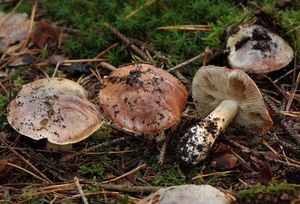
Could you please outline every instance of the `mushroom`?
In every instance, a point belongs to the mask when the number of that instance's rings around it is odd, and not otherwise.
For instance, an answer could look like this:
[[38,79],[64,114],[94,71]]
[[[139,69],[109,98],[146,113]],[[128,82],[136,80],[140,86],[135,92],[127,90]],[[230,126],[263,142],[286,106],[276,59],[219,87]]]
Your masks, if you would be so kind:
[[187,92],[185,87],[177,78],[165,71],[148,64],[132,64],[115,69],[108,77],[104,78],[104,82],[99,94],[100,102],[106,114],[112,122],[113,122],[119,127],[126,131],[138,134],[147,134],[151,135],[160,133],[164,130],[169,128],[179,121],[187,99]]
[[232,203],[235,199],[230,193],[225,193],[210,185],[194,185],[183,185],[170,187],[161,189],[145,198],[138,202],[137,204],[228,204]]
[[102,125],[102,117],[95,106],[95,105],[88,101],[87,97],[87,93],[82,86],[68,79],[56,78],[44,78],[24,85],[17,95],[15,99],[11,101],[8,107],[8,114],[7,118],[10,125],[21,134],[36,140],[45,138],[56,147],[55,145],[69,145],[66,147],[62,147],[62,150],[67,150],[70,145],[70,144],[78,142],[88,137]]
[[203,160],[208,156],[208,153],[218,135],[226,128],[231,121],[237,124],[248,127],[253,128],[253,130],[263,134],[270,129],[273,123],[267,110],[260,92],[257,86],[247,74],[240,70],[231,70],[227,68],[209,65],[201,68],[197,71],[192,83],[192,95],[198,113],[203,120],[197,124],[189,128],[186,134],[180,140],[177,150],[181,160],[186,163],[194,165]]
[[294,54],[293,50],[281,37],[260,25],[255,24],[249,25],[245,23],[238,26],[237,32],[233,33],[227,40],[226,47],[229,52],[228,58],[228,62],[231,68],[236,69],[240,69],[246,72],[253,73],[266,73],[280,69],[286,66],[290,63],[293,58]]

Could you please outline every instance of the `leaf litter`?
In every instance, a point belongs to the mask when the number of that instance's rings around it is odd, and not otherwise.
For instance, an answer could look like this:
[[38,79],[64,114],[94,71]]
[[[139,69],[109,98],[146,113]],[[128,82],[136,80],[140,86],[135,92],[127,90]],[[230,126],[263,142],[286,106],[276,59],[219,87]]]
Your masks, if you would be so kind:
[[[259,203],[269,203],[299,201],[299,180],[300,158],[297,146],[291,141],[290,134],[295,134],[299,137],[299,92],[297,76],[300,65],[296,62],[288,68],[295,70],[288,75],[284,72],[271,73],[266,78],[255,75],[251,75],[265,94],[272,113],[275,122],[274,127],[265,137],[267,144],[253,141],[254,134],[249,130],[239,127],[233,127],[220,138],[213,147],[211,157],[205,162],[193,168],[182,166],[178,163],[174,152],[176,141],[190,123],[197,118],[191,99],[180,124],[172,130],[166,132],[166,135],[175,133],[165,150],[164,163],[161,167],[155,163],[160,152],[157,144],[121,131],[114,126],[108,135],[100,131],[91,138],[78,144],[66,155],[71,156],[67,161],[61,162],[64,155],[58,152],[50,152],[44,149],[45,141],[33,141],[23,138],[6,125],[1,129],[0,170],[1,179],[0,184],[0,199],[8,199],[12,202],[33,202],[41,198],[49,202],[62,202],[69,198],[74,202],[79,202],[86,196],[91,204],[95,198],[98,202],[107,203],[121,201],[126,203],[135,202],[161,187],[189,183],[207,183],[225,189],[232,189],[238,198],[236,203],[253,203],[255,199]],[[98,103],[97,96],[102,77],[107,76],[110,71],[104,68],[103,61],[112,67],[107,59],[111,51],[117,46],[130,53],[133,62],[151,61],[171,69],[175,64],[169,64],[168,54],[162,51],[152,50],[148,52],[146,47],[137,43],[131,36],[127,36],[110,24],[106,24],[106,29],[116,36],[114,44],[96,53],[94,58],[69,60],[64,50],[58,47],[60,40],[65,40],[64,29],[58,29],[54,24],[36,17],[37,22],[34,27],[29,44],[22,49],[13,49],[16,44],[26,39],[30,31],[30,21],[26,14],[0,13],[0,20],[1,28],[7,28],[0,31],[0,50],[7,53],[1,56],[1,69],[10,71],[8,76],[4,75],[0,79],[0,89],[12,94],[12,98],[25,82],[52,75],[56,71],[58,76],[70,78],[80,83],[88,90],[91,101]],[[31,65],[30,73],[13,76],[11,70],[20,69],[22,73],[24,66]],[[140,7],[134,12],[129,15],[131,20],[144,9],[148,9],[148,5]],[[242,190],[247,190],[251,186],[252,193],[240,197]],[[182,72],[188,87],[192,77]],[[167,30],[177,28],[175,25],[168,28],[165,24],[158,26]],[[177,71],[184,71],[188,63],[183,63]],[[200,54],[201,58],[205,57],[213,61],[210,55]],[[204,32],[210,32],[213,28],[210,24]],[[256,187],[259,182],[265,185],[259,189]],[[6,63],[16,67],[7,69]],[[127,139],[120,142],[124,135]],[[196,27],[200,25],[189,25],[189,27]],[[7,156],[12,153],[16,154],[12,157]],[[80,179],[73,181],[76,175]],[[291,184],[284,184],[285,179]],[[296,131],[290,133],[289,128]],[[159,5],[163,10],[165,5]],[[5,15],[7,20],[1,19]],[[35,60],[28,60],[31,56]],[[9,49],[16,52],[7,52]],[[9,16],[16,20],[12,21]]]
[[9,46],[13,45],[24,40],[25,40],[29,33],[30,27],[30,21],[26,13],[7,13],[0,12],[0,28],[1,26],[0,35],[0,50],[1,52],[5,52]]

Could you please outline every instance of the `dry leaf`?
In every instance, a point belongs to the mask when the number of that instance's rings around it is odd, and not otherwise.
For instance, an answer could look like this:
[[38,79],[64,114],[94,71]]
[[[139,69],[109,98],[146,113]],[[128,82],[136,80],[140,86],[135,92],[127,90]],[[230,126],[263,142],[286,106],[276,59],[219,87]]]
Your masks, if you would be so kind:
[[9,46],[21,41],[25,39],[28,35],[30,28],[30,21],[27,17],[27,14],[23,13],[9,13],[7,14],[0,12],[0,27],[1,25],[0,34],[0,52],[4,52]]
[[6,167],[7,163],[7,160],[5,159],[0,159],[0,174],[2,174],[2,173]]
[[23,66],[32,64],[36,61],[35,60],[32,56],[22,56],[18,58],[8,65],[12,67],[17,66]]
[[259,173],[259,176],[258,176],[260,183],[264,184],[265,185],[269,184],[270,180],[271,182],[272,177],[272,173],[271,169],[269,165],[264,165],[266,166],[262,167]]
[[212,148],[211,151],[211,152],[216,153],[218,153],[231,152],[232,150],[231,146],[228,145],[224,143],[220,142],[216,143],[215,143]]
[[214,158],[211,162],[211,166],[214,168],[221,170],[228,170],[233,168],[237,166],[238,162],[238,159],[234,154],[230,153],[226,153],[219,155],[220,156]]
[[42,49],[46,46],[50,48],[52,48],[56,47],[57,43],[57,34],[55,29],[49,23],[44,20],[39,20],[41,21],[37,22],[36,27],[33,33],[32,38],[33,43],[38,47]]
[[63,56],[59,55],[53,55],[48,58],[48,63],[49,65],[53,65],[54,66],[58,64],[56,63],[61,63],[65,60],[68,59]]
[[1,158],[0,161],[0,181],[2,181],[8,178],[8,177],[14,169],[15,168],[9,165],[8,166],[8,162],[12,163],[16,165],[21,165],[22,163],[22,161],[16,156],[12,154],[10,154],[6,156]]

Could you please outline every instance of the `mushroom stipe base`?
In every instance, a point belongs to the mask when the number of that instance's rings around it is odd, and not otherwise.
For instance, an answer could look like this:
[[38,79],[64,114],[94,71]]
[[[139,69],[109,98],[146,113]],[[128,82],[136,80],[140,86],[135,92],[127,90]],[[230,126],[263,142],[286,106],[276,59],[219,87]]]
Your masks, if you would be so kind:
[[185,163],[194,165],[203,160],[206,159],[212,146],[214,142],[218,136],[228,125],[234,118],[238,112],[239,108],[238,103],[232,100],[224,100],[219,104],[217,108],[202,121],[199,123],[191,127],[188,131],[183,137],[180,141],[178,147],[178,154],[181,160]]

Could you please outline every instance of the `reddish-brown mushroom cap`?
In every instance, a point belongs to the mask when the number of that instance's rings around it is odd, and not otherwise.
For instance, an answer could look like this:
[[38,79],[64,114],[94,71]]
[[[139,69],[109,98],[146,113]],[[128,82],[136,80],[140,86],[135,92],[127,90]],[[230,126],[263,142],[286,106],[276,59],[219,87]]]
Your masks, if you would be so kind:
[[289,64],[293,58],[294,54],[293,50],[281,37],[260,25],[252,24],[254,25],[242,24],[238,27],[238,31],[233,34],[228,38],[226,46],[229,51],[228,60],[230,66],[234,69],[240,69],[246,72],[253,73],[266,73],[274,71],[282,68]]
[[70,80],[58,78],[46,78],[24,85],[15,99],[10,102],[8,109],[8,121],[15,130],[24,135],[36,140],[47,138],[50,143],[63,145],[75,143],[88,137],[102,125],[102,117],[95,106],[87,100],[87,94],[83,87],[76,83]]
[[179,121],[187,99],[187,92],[184,86],[177,78],[163,70],[148,64],[132,64],[114,70],[108,77],[104,79],[104,83],[99,94],[100,101],[107,116],[118,126],[127,131],[139,134],[146,133],[158,133],[172,126]]

